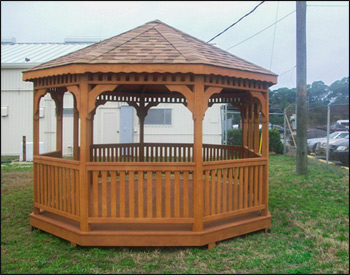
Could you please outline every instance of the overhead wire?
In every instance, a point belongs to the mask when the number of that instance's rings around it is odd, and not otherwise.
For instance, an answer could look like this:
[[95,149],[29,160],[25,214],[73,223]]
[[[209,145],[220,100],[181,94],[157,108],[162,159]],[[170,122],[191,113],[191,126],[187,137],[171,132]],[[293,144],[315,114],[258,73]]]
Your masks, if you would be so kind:
[[218,34],[214,36],[214,37],[207,41],[208,44],[210,42],[222,34],[235,25],[239,22],[244,18],[254,12],[259,6],[265,2],[266,1],[263,1],[261,2],[252,10],[246,14],[234,23]]
[[278,14],[279,5],[279,1],[277,1],[277,5],[276,14],[275,23],[274,32],[273,39],[272,48],[270,61],[270,65],[269,69],[271,70],[272,66],[273,55],[275,42],[276,30]]
[[259,34],[271,27],[273,26],[284,19],[289,16],[295,12],[297,11],[295,10],[293,11],[280,19],[274,23],[270,25],[262,30],[258,32],[244,40],[226,49],[226,50],[230,50],[230,49],[235,47],[243,43]]

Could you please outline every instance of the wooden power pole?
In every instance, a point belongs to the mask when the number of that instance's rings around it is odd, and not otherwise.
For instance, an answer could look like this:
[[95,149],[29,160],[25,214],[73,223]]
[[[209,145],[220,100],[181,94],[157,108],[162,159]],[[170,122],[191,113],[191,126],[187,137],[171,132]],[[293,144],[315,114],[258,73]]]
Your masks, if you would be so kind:
[[306,1],[296,1],[296,70],[297,92],[297,132],[296,141],[297,145],[296,154],[296,173],[303,175],[307,174],[307,110],[306,67]]

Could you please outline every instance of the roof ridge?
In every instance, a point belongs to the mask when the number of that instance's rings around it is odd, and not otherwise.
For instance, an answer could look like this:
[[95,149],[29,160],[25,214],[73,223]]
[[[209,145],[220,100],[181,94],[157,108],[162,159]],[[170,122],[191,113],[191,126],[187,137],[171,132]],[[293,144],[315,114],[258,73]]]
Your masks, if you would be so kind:
[[[246,63],[248,63],[266,71],[268,71],[273,74],[274,74],[273,72],[262,67],[246,60],[235,55],[227,51],[208,43],[203,40],[200,39],[184,32],[174,27],[170,26],[163,22],[159,20],[158,19],[159,23],[160,23],[180,33],[185,36],[195,40],[202,43],[210,48],[215,49],[213,50],[218,50],[223,53],[226,54],[227,54],[237,59]],[[202,56],[206,59],[204,60],[210,61],[204,54],[200,52],[201,56]],[[186,60],[188,60],[187,57]]]
[[184,54],[177,49],[163,34],[159,32],[157,28],[155,26],[153,27],[168,43],[169,41],[169,43],[179,54],[185,58],[185,60],[189,61]]
[[[93,61],[97,59],[101,56],[106,54],[127,43],[138,37],[147,31],[153,28],[154,27],[149,27],[139,34],[133,37],[119,45],[113,48],[108,51],[103,53],[98,56],[97,56],[90,61]],[[132,31],[142,27],[146,25],[147,24],[145,24],[131,30],[118,35],[111,38],[110,39],[117,37],[119,37],[124,34],[132,32]],[[105,39],[104,41],[106,41]]]
[[231,54],[231,53],[171,26],[157,19],[136,27],[130,30],[93,44],[85,44],[83,48],[76,51],[51,60],[33,68],[30,70],[38,70],[74,64],[180,64],[200,64],[209,65],[238,70],[270,75],[276,75],[269,70]]

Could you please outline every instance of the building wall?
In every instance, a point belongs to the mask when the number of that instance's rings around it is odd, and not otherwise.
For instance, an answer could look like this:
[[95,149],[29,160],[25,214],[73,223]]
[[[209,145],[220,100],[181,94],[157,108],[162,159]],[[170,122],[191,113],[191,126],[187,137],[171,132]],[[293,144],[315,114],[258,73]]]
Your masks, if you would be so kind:
[[[1,155],[20,155],[21,149],[22,136],[26,136],[27,142],[33,142],[33,87],[32,83],[22,82],[22,72],[24,69],[18,69],[1,68],[1,107],[8,107],[8,115],[1,118]],[[172,109],[172,120],[171,125],[145,125],[145,142],[164,143],[193,143],[193,124],[192,115],[188,109],[182,104],[159,104],[156,108]],[[104,105],[98,107],[94,120],[94,143],[120,143],[120,108],[126,103],[119,103],[109,102]],[[49,95],[47,95],[40,100],[40,142],[44,142],[45,152],[55,151],[56,147],[56,125],[55,104]],[[221,138],[220,104],[215,104],[207,110],[203,123],[203,143],[220,144]],[[72,155],[73,151],[73,117],[70,111],[63,116],[63,155]],[[133,142],[139,142],[139,124],[135,109],[133,111]],[[64,97],[64,108],[73,109],[73,97],[68,91]]]

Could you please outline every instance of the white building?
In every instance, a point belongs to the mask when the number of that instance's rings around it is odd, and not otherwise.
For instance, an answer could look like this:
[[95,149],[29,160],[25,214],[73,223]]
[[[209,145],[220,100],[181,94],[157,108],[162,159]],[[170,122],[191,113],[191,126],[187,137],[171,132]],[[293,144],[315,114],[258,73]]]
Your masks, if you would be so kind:
[[[1,156],[20,156],[22,137],[26,136],[27,143],[33,142],[33,83],[22,81],[22,71],[90,45],[91,41],[81,41],[68,40],[64,43],[17,43],[13,40],[1,42]],[[160,104],[150,110],[145,122],[145,142],[182,143],[193,143],[193,126],[191,114],[187,108],[180,104]],[[135,109],[124,104],[109,102],[97,108],[94,123],[94,144],[106,143],[139,142],[139,130],[138,119]],[[43,150],[47,152],[54,151],[56,147],[56,133],[55,104],[50,95],[46,95],[40,102],[40,141],[43,145]],[[203,143],[220,144],[221,140],[220,104],[214,104],[206,113],[203,123]],[[63,130],[63,156],[72,155],[73,135],[73,97],[67,92],[64,97]],[[121,128],[121,121],[127,121],[126,125],[132,125],[132,135],[125,136]]]

